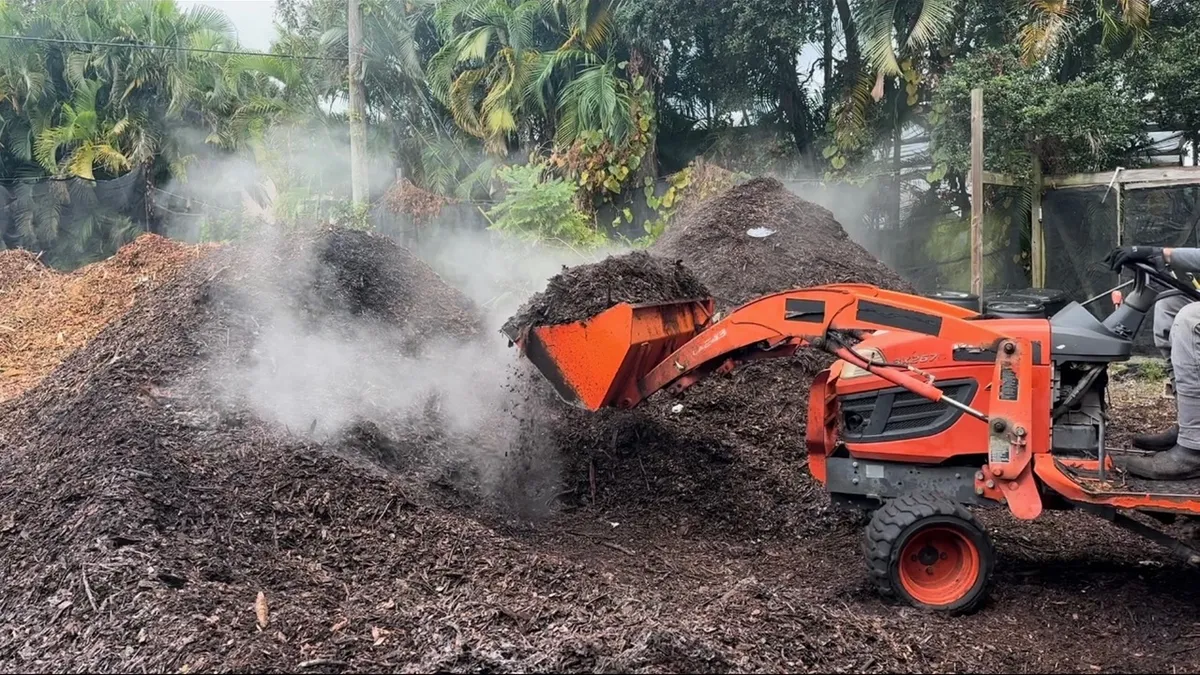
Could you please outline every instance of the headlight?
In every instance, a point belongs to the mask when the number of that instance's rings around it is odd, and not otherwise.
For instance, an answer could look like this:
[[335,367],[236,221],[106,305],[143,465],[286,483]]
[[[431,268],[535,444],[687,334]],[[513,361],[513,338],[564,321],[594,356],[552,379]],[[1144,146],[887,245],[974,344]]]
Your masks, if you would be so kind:
[[[870,374],[869,371],[847,361],[843,367],[840,379],[848,379],[862,376]],[[882,362],[884,359],[881,351],[874,348],[858,349],[856,351],[869,361],[874,362]]]

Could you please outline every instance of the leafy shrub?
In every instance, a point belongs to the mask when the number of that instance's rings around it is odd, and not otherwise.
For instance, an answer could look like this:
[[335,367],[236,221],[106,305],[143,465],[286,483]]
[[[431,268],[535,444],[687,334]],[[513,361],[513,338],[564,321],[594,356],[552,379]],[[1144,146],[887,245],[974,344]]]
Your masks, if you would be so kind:
[[577,207],[574,200],[575,186],[560,178],[548,174],[540,164],[506,166],[497,170],[497,175],[505,186],[504,199],[486,214],[492,222],[491,229],[507,234],[541,241],[547,240],[580,246],[595,246],[605,243],[606,237],[594,227],[591,219]]

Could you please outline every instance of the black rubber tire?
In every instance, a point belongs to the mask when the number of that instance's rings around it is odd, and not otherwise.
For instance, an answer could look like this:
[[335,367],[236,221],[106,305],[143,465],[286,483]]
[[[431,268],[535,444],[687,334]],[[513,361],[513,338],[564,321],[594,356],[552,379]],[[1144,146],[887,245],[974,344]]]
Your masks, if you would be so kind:
[[[995,551],[990,538],[966,507],[943,496],[917,493],[902,496],[887,502],[875,512],[865,530],[864,552],[872,581],[878,591],[885,597],[900,599],[916,607],[953,615],[967,614],[980,609],[987,597],[995,562]],[[968,592],[953,603],[941,606],[926,605],[916,600],[906,591],[899,578],[900,553],[909,539],[918,532],[930,526],[952,527],[971,541],[979,553],[980,573],[976,582]]]

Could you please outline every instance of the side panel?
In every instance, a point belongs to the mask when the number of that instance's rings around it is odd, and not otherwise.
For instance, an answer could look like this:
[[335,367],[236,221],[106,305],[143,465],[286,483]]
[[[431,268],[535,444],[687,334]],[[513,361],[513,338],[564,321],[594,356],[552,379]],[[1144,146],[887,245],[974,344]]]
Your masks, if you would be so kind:
[[[858,350],[875,349],[886,362],[906,364],[935,378],[935,384],[971,378],[979,383],[969,404],[976,409],[987,414],[992,396],[992,381],[995,376],[996,353],[948,344],[945,340],[906,332],[881,332],[867,338],[858,345]],[[950,427],[927,436],[891,441],[855,442],[852,438],[842,438],[852,456],[866,459],[923,463],[939,463],[963,455],[987,456],[990,432],[986,423],[967,415],[960,415]],[[1005,333],[1029,340],[1033,346],[1032,386],[1034,411],[1049,411],[1051,406],[1052,368],[1049,357],[1049,323],[1044,320],[997,319],[982,321]],[[857,395],[894,388],[891,383],[863,371],[842,366],[832,384],[837,396],[851,399]],[[1033,453],[1048,452],[1050,445],[1049,414],[1034,414],[1030,424],[1028,446]]]

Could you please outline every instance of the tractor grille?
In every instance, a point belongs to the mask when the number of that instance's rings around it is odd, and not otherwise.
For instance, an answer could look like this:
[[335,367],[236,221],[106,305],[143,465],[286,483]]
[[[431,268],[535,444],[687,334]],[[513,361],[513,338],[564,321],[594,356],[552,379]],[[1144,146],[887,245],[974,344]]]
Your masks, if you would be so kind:
[[[952,426],[963,412],[944,403],[935,403],[899,387],[838,397],[842,416],[842,438],[854,442],[875,442],[901,440],[936,434]],[[968,405],[976,394],[977,380],[965,378],[936,383],[948,396]]]

